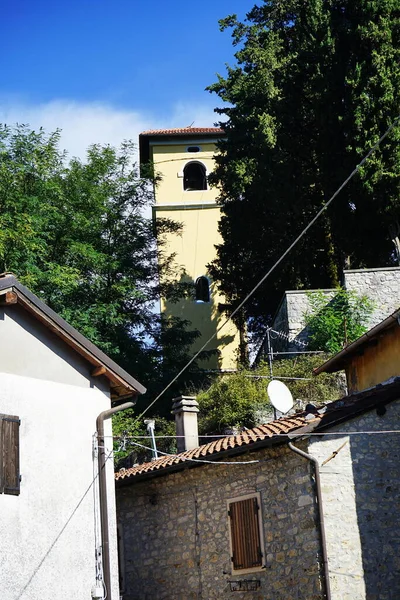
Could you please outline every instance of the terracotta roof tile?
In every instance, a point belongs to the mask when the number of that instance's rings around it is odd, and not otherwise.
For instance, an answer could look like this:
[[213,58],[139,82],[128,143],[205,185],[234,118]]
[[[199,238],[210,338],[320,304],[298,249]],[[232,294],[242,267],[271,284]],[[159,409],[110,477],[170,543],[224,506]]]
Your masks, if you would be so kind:
[[349,419],[360,413],[375,407],[379,402],[384,404],[400,398],[400,377],[397,378],[363,391],[329,403],[317,414],[310,418],[305,412],[282,418],[240,433],[236,435],[223,437],[188,451],[175,455],[165,456],[154,461],[135,466],[127,469],[122,469],[115,474],[115,480],[120,481],[128,479],[133,481],[133,477],[167,469],[172,466],[187,464],[193,466],[196,460],[212,460],[214,456],[232,449],[247,446],[250,450],[255,443],[275,436],[280,437],[283,443],[287,441],[286,435],[298,431],[299,435],[308,433],[303,428],[310,426],[314,432]]
[[181,464],[186,463],[193,464],[192,459],[202,460],[227,450],[244,446],[250,446],[256,442],[276,435],[285,434],[308,424],[304,414],[297,416],[289,417],[282,419],[251,429],[245,430],[237,435],[223,437],[198,447],[173,456],[166,456],[153,461],[118,471],[115,476],[116,480],[122,480],[146,473],[150,473],[177,464]]
[[158,135],[186,135],[209,134],[223,134],[224,132],[223,128],[215,127],[202,128],[192,127],[185,128],[161,129],[151,130],[147,130],[139,134],[145,136]]

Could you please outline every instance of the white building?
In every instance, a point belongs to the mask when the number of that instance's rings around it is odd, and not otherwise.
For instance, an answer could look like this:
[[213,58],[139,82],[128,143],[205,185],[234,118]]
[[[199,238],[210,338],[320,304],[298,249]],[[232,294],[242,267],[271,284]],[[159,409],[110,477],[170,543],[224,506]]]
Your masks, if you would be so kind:
[[[107,600],[117,600],[119,596],[112,449],[111,425],[108,414],[98,420],[98,428],[105,417],[105,445],[99,440],[100,451],[105,459],[105,477],[100,476],[95,446],[96,420],[101,413],[110,409],[112,400],[131,397],[146,391],[143,387],[9,274],[0,277],[0,432],[0,596],[2,600],[80,600],[92,598],[92,590],[104,596],[103,578],[108,579]],[[99,485],[99,480],[105,480],[104,486]]]

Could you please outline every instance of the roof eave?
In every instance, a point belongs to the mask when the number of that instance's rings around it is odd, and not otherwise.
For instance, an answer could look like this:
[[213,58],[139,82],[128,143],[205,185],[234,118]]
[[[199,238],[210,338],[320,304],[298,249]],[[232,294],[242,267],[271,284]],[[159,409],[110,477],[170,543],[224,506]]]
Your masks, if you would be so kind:
[[18,303],[22,306],[54,333],[95,367],[105,367],[104,376],[109,379],[114,397],[121,398],[127,398],[145,393],[147,389],[137,381],[68,323],[27,288],[20,283],[13,275],[0,278],[0,295],[11,288],[17,295]]
[[367,343],[369,343],[382,331],[389,328],[395,324],[399,324],[400,314],[400,309],[398,309],[388,317],[360,337],[320,366],[313,370],[313,374],[317,375],[324,372],[335,372],[344,369],[348,359],[358,351],[360,347]]

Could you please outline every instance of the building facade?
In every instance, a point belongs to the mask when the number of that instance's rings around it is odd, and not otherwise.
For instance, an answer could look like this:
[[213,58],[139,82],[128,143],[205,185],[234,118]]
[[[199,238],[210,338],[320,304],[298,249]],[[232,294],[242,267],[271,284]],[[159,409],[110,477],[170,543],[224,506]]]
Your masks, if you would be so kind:
[[220,333],[216,330],[226,318],[218,306],[224,300],[211,278],[207,266],[216,256],[215,245],[221,242],[218,226],[220,215],[220,209],[217,203],[218,189],[209,187],[208,176],[213,171],[217,140],[225,134],[220,128],[187,128],[181,129],[147,131],[140,134],[140,164],[153,163],[155,173],[161,178],[155,189],[154,217],[171,219],[181,224],[181,232],[164,234],[161,241],[166,254],[173,256],[180,273],[181,282],[193,283],[193,297],[173,302],[161,298],[161,310],[164,315],[178,317],[190,321],[192,328],[197,330],[202,334],[194,343],[192,350],[196,353],[211,336],[216,335],[207,347],[207,350],[218,350],[218,354],[209,358],[202,366],[212,369],[234,369],[237,363],[238,333],[233,324],[227,324]]
[[[107,567],[110,573],[107,594],[109,600],[119,600],[115,496],[113,481],[112,439],[111,422],[105,421],[106,449],[97,449],[96,421],[101,413],[110,409],[112,400],[143,392],[144,388],[11,276],[2,276],[0,280],[0,331],[3,342],[0,348],[0,593],[2,600],[51,600],[55,598],[90,598],[92,589],[99,585],[103,594],[98,599],[105,597],[103,561],[106,555],[103,546],[102,534],[109,537]],[[106,524],[103,530],[99,527],[100,511],[97,453],[103,450],[109,458],[105,465]]]
[[400,378],[330,403],[317,412],[297,414],[170,456],[120,471],[116,474],[118,519],[122,554],[122,600],[187,600],[200,598],[211,600],[235,598],[245,600],[395,600],[400,597],[399,524],[400,458],[400,436],[397,432],[400,413]]

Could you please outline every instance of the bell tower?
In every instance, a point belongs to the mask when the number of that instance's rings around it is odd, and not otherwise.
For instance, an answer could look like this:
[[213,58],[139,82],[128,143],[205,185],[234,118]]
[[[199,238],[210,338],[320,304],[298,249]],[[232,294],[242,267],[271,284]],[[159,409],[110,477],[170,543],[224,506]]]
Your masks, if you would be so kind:
[[[219,304],[225,302],[208,273],[207,266],[216,256],[215,245],[221,242],[218,226],[220,215],[220,209],[217,203],[218,189],[209,187],[208,176],[213,171],[217,140],[225,136],[223,129],[213,127],[155,130],[145,131],[139,135],[140,157],[140,164],[153,163],[155,172],[162,177],[155,190],[154,218],[167,218],[181,223],[182,229],[180,234],[166,234],[163,240],[167,254],[174,254],[176,263],[182,268],[183,280],[194,283],[194,295],[192,299],[181,299],[175,304],[161,298],[161,310],[167,315],[176,316],[191,322],[193,329],[198,329],[202,336],[193,343],[192,351],[196,352],[227,317],[219,311]],[[218,355],[203,363],[204,368],[217,369],[234,369],[237,365],[237,351],[239,344],[239,334],[233,323],[228,323],[207,347],[207,350],[218,349]]]

